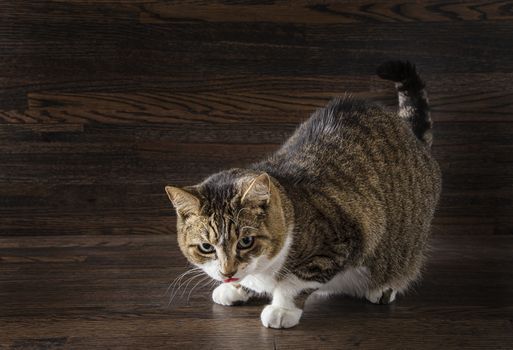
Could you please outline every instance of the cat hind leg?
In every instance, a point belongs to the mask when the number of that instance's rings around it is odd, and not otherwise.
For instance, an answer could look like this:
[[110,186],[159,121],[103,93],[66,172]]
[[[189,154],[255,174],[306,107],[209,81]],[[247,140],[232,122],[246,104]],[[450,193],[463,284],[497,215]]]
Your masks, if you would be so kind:
[[365,294],[365,298],[372,303],[377,304],[389,304],[395,301],[396,295],[397,295],[397,291],[393,289],[388,287],[383,287],[385,288],[381,288],[370,290],[368,290]]

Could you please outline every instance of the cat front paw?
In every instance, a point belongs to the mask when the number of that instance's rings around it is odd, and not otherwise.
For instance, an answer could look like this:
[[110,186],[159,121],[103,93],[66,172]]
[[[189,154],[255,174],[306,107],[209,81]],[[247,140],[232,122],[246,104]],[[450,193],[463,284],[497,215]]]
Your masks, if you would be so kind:
[[215,288],[212,294],[212,298],[214,302],[221,305],[230,306],[241,303],[246,302],[249,298],[249,296],[243,288],[239,285],[234,285],[231,283],[224,283]]
[[261,314],[261,320],[263,325],[268,328],[290,328],[295,326],[298,324],[302,314],[302,310],[298,308],[290,309],[285,308],[271,305],[267,305],[263,310]]

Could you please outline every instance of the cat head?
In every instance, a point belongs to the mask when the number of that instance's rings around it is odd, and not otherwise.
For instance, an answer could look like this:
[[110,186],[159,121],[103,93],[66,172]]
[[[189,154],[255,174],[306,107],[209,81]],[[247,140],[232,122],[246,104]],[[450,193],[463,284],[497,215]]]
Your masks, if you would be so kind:
[[269,268],[274,259],[285,245],[290,218],[287,210],[284,205],[284,195],[272,178],[266,173],[237,169],[233,169],[214,174],[198,185],[181,188],[170,186],[164,188],[176,210],[178,243],[185,257],[193,264],[201,268],[214,279],[221,281],[233,279],[241,279],[248,275],[264,271]]

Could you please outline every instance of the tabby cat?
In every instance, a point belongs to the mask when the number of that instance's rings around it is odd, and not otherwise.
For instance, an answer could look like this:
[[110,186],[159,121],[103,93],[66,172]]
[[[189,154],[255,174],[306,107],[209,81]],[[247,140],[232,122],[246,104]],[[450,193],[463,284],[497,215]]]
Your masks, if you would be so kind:
[[391,61],[381,65],[377,72],[380,77],[396,82],[399,99],[398,113],[390,112],[376,104],[348,97],[333,100],[324,108],[317,110],[295,132],[278,151],[265,160],[242,169],[232,169],[213,174],[198,185],[182,188],[167,186],[166,191],[177,212],[178,244],[186,258],[214,279],[223,282],[212,293],[213,302],[223,305],[238,305],[257,295],[271,296],[273,301],[262,310],[261,319],[264,326],[275,328],[293,327],[299,323],[304,302],[311,293],[326,295],[340,293],[365,298],[373,303],[390,303],[418,278],[424,259],[427,241],[441,186],[440,169],[430,153],[432,124],[424,84],[411,62]]

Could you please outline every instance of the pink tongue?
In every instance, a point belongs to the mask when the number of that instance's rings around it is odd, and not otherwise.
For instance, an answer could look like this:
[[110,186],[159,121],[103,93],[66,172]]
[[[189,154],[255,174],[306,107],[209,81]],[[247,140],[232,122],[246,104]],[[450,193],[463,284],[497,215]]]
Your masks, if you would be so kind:
[[239,278],[227,278],[229,279],[225,279],[224,282],[225,283],[227,283],[239,280]]

